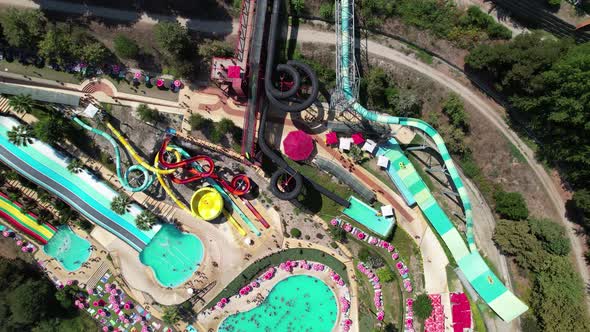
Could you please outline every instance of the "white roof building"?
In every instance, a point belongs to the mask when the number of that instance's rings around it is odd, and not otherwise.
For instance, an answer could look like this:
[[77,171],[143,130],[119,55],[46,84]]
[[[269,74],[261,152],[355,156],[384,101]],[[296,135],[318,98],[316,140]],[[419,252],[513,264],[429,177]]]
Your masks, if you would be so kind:
[[390,217],[394,215],[393,209],[392,205],[384,205],[386,206],[382,206],[381,209],[382,216],[386,217]]
[[382,155],[381,154],[378,158],[377,165],[383,168],[387,168],[389,164],[389,159],[386,157]]
[[376,142],[373,141],[369,139],[367,139],[364,144],[362,150],[372,154],[374,151],[377,145]]
[[350,149],[352,142],[352,138],[341,138],[339,143],[339,149],[345,151],[351,150]]

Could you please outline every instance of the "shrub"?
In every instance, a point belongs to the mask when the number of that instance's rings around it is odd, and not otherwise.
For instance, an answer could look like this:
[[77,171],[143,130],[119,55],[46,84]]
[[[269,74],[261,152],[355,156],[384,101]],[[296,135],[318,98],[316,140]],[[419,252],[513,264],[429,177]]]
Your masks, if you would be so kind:
[[78,226],[85,231],[89,233],[93,230],[94,226],[92,223],[87,220],[83,218],[82,218],[78,220]]
[[201,130],[203,129],[211,126],[212,122],[210,119],[205,118],[199,114],[191,114],[189,121],[192,130]]
[[332,241],[330,244],[330,245],[333,249],[337,249],[338,248],[338,244],[336,242]]
[[145,122],[156,123],[160,121],[161,117],[159,112],[155,109],[153,109],[149,107],[145,104],[141,104],[137,107],[136,111],[140,119],[141,120]]
[[417,296],[413,307],[415,316],[421,320],[423,321],[429,317],[432,313],[433,308],[432,306],[432,302],[430,298],[427,294],[421,294]]
[[376,273],[379,278],[382,282],[386,282],[388,283],[394,280],[395,280],[395,276],[393,272],[388,266],[384,266],[376,271]]
[[319,12],[319,16],[323,19],[331,21],[334,20],[334,9],[333,2],[329,2],[331,3],[323,3],[320,7]]
[[370,256],[370,251],[366,248],[364,247],[359,250],[358,255],[359,260],[360,260],[363,262],[367,262],[367,261]]
[[507,192],[500,190],[494,193],[495,207],[495,211],[503,218],[511,220],[523,220],[528,217],[529,213],[526,203],[523,196],[518,192]]
[[290,235],[294,238],[300,238],[302,234],[301,235],[301,231],[297,228],[292,228],[290,231]]
[[129,59],[134,59],[138,56],[139,52],[139,47],[137,43],[133,40],[121,34],[120,34],[115,37],[114,42],[114,47],[116,54],[122,58]]

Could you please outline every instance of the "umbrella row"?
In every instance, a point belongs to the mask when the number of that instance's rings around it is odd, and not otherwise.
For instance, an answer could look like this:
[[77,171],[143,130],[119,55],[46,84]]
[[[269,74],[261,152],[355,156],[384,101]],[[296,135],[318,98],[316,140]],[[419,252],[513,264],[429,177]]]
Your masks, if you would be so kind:
[[429,294],[432,304],[432,312],[430,317],[425,320],[424,325],[426,332],[442,332],[445,330],[444,325],[444,312],[441,300],[441,294]]
[[384,314],[382,292],[381,288],[382,288],[379,278],[366,264],[360,261],[357,265],[357,269],[367,277],[373,286],[374,290],[374,304],[377,310],[377,320],[382,321],[384,318]]

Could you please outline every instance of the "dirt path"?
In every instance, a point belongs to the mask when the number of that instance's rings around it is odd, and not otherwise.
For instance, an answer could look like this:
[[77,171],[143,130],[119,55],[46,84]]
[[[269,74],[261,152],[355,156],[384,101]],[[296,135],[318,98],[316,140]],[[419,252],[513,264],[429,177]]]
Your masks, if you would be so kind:
[[[566,218],[565,205],[561,195],[562,190],[556,186],[552,178],[534,156],[534,151],[523,142],[515,132],[511,130],[502,117],[501,108],[490,99],[475,93],[476,87],[468,87],[446,74],[410,56],[391,48],[369,40],[367,44],[369,52],[412,69],[445,86],[460,96],[469,103],[513,144],[514,144],[523,155],[547,193],[556,210],[560,216],[560,220],[566,228],[567,234],[572,244],[572,248],[580,275],[587,285],[590,280],[590,276],[583,256],[584,250],[579,238],[575,234],[576,225]],[[335,33],[325,32],[304,28],[298,30],[298,41],[331,44],[335,44]]]

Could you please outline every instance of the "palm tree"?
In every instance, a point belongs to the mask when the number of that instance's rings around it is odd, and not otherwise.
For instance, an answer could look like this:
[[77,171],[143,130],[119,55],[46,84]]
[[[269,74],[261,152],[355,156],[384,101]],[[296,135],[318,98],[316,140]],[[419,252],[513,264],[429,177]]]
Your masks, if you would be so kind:
[[72,159],[68,165],[67,168],[69,171],[75,174],[79,173],[83,170],[84,164],[81,160],[77,159]]
[[6,133],[10,142],[18,146],[26,146],[33,143],[34,133],[31,126],[25,125],[21,125],[14,127]]
[[32,112],[33,106],[34,106],[34,102],[31,96],[32,95],[19,94],[21,95],[16,95],[11,97],[9,100],[9,106],[17,113],[22,114],[22,113],[26,114]]
[[113,199],[110,205],[112,211],[116,213],[121,215],[128,211],[130,203],[130,199],[126,194],[122,193],[121,194]]
[[42,209],[37,216],[37,218],[36,222],[40,225],[47,223],[51,220],[53,216],[52,215],[48,210]]
[[19,199],[21,195],[20,192],[16,191],[10,191],[12,192],[8,192],[7,196],[10,201],[15,202]]
[[137,227],[141,230],[142,230],[146,231],[151,229],[157,222],[157,217],[155,214],[148,210],[143,210],[135,219]]
[[165,323],[170,324],[174,324],[181,320],[180,315],[178,308],[175,306],[171,306],[169,307],[165,307],[164,309],[164,313],[162,319]]

